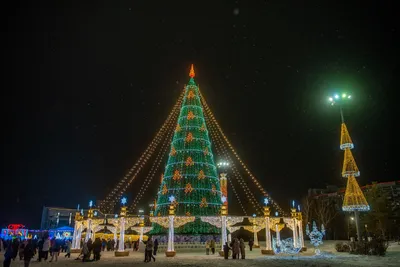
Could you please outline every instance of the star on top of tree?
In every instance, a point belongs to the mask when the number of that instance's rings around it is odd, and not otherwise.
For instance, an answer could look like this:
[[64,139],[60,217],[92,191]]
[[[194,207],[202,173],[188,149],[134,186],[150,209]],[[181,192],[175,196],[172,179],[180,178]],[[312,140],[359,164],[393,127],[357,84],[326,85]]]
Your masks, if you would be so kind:
[[265,198],[264,200],[264,204],[267,205],[269,204],[269,202],[268,198]]

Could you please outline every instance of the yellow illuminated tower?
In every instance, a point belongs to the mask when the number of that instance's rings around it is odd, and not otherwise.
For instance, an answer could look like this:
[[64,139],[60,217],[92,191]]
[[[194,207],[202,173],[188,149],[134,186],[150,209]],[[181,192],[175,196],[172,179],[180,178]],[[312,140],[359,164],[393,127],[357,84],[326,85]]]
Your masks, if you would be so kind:
[[359,211],[368,211],[370,208],[362,191],[357,182],[356,177],[360,176],[360,172],[351,151],[354,147],[354,145],[346,125],[344,121],[343,112],[341,104],[344,99],[349,99],[352,97],[350,95],[342,94],[342,96],[336,95],[328,99],[332,105],[339,105],[341,117],[341,128],[340,149],[344,151],[344,159],[342,171],[342,177],[347,178],[347,183],[342,209],[344,211],[350,212],[354,212],[358,239],[360,240],[361,235],[359,219]]

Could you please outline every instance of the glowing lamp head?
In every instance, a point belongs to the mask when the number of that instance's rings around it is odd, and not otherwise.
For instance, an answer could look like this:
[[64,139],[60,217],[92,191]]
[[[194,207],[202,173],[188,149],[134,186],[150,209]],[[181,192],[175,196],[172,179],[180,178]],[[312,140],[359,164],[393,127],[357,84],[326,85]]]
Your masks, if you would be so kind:
[[331,97],[330,97],[327,99],[331,102],[333,102],[333,98]]
[[349,95],[347,97],[348,99],[352,99],[350,98],[353,96]]
[[334,97],[335,99],[339,99],[339,95],[337,94],[335,94]]
[[267,205],[269,204],[269,202],[268,198],[264,198],[264,204]]
[[347,94],[343,93],[345,94],[342,94],[342,98],[346,98]]
[[121,200],[121,204],[124,205],[128,204],[127,203],[127,198],[125,197],[124,196]]
[[168,198],[171,203],[173,203],[175,201],[175,197],[172,195]]

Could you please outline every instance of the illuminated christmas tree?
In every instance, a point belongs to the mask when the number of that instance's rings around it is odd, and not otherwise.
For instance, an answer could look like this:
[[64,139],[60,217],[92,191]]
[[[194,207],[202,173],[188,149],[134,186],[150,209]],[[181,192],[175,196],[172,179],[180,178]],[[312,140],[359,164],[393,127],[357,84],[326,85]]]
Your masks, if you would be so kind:
[[[162,181],[158,194],[155,216],[167,216],[170,203],[169,198],[174,196],[175,214],[178,216],[219,216],[220,210],[222,205],[220,183],[215,162],[212,152],[211,145],[200,99],[199,89],[194,80],[195,74],[192,64],[189,75],[190,79],[188,84],[185,89],[185,93],[170,149],[169,155]],[[198,218],[195,222],[187,224],[175,230],[175,233],[195,234],[208,233],[217,233],[219,230],[207,223],[202,223]],[[162,232],[159,227],[154,226],[153,233]]]

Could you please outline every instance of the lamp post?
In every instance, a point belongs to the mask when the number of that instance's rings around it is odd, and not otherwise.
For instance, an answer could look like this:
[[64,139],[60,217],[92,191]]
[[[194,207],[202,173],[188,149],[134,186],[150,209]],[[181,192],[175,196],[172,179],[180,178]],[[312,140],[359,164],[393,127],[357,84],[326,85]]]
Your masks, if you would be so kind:
[[272,249],[271,238],[270,219],[270,210],[269,205],[268,207],[269,202],[268,198],[265,198],[264,201],[265,206],[264,207],[265,228],[266,232],[266,245],[265,249],[262,249],[261,252],[262,254],[269,255],[274,255],[274,251]]
[[85,242],[89,242],[88,241],[92,236],[92,226],[93,210],[93,202],[91,199],[89,202],[88,219],[88,226],[86,230]]
[[[221,250],[219,253],[220,256],[224,256],[224,254],[223,249],[226,242],[228,242],[227,237],[227,216],[228,212],[227,207],[226,205],[222,205],[221,208]],[[221,198],[221,202],[224,203],[226,201],[225,196],[222,196]]]
[[127,256],[129,255],[129,250],[125,250],[124,233],[125,235],[125,218],[127,214],[127,205],[126,207],[127,202],[127,198],[125,197],[124,196],[121,200],[121,207],[119,223],[120,227],[120,235],[119,239],[118,250],[114,252],[116,257]]
[[168,240],[168,245],[167,250],[165,253],[167,257],[173,257],[176,255],[176,251],[174,249],[174,226],[175,208],[174,206],[175,198],[174,196],[170,196],[169,199],[170,203],[169,210],[169,215],[168,217],[169,221]]
[[345,92],[344,92],[340,94],[338,93],[336,93],[329,97],[328,98],[329,103],[333,106],[339,106],[341,118],[342,123],[344,123],[343,110],[342,108],[343,104],[351,100],[352,99],[352,95]]

